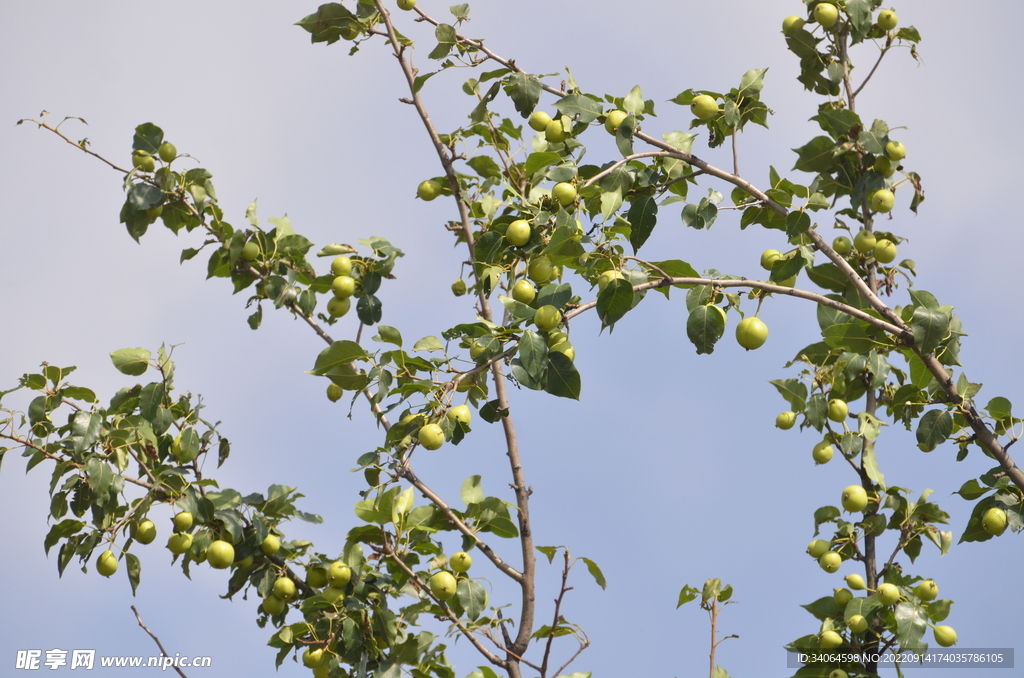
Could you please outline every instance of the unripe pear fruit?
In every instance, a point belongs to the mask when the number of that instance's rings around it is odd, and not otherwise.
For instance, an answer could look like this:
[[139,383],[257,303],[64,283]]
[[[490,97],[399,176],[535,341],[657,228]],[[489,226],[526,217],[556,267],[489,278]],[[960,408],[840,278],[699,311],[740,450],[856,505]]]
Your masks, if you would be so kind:
[[297,595],[297,588],[294,582],[289,577],[281,577],[276,579],[273,585],[273,594],[285,602],[291,601]]
[[874,257],[878,263],[887,264],[895,260],[898,252],[897,246],[889,240],[884,238],[877,241],[873,251]]
[[842,423],[848,418],[848,407],[846,402],[840,399],[831,399],[828,404],[828,417],[832,422]]
[[262,542],[260,547],[262,552],[266,555],[275,555],[280,548],[281,542],[279,537],[269,533]]
[[529,242],[531,235],[531,227],[529,222],[522,219],[513,221],[508,227],[505,234],[508,241],[515,246],[523,246]]
[[429,587],[434,596],[440,600],[444,601],[450,599],[455,595],[457,588],[457,582],[454,576],[450,572],[442,571],[433,575],[429,580]]
[[287,607],[285,602],[272,594],[263,599],[262,606],[265,612],[270,615],[277,615],[283,612]]
[[469,570],[472,565],[472,558],[467,552],[459,552],[452,555],[449,560],[449,563],[452,569],[456,572],[463,573]]
[[893,10],[884,10],[878,15],[877,24],[882,30],[889,31],[893,30],[898,24],[898,17]]
[[341,386],[332,382],[328,386],[326,391],[327,397],[331,402],[336,402],[342,398],[343,394],[343,390]]
[[832,458],[834,454],[834,447],[826,441],[821,441],[812,449],[812,457],[817,464],[821,465],[829,462]]
[[439,425],[431,423],[420,428],[418,435],[418,440],[423,447],[428,450],[437,450],[445,443],[445,436],[443,431]]
[[98,573],[105,577],[110,577],[117,571],[119,563],[113,551],[108,549],[101,553],[96,562],[96,568]]
[[938,586],[933,580],[929,579],[921,582],[915,587],[915,594],[921,601],[928,602],[935,600],[938,596],[939,590]]
[[562,143],[568,136],[562,124],[561,118],[555,118],[546,127],[544,132],[545,138],[549,143]]
[[868,496],[866,491],[861,485],[851,485],[846,488],[843,493],[841,499],[842,504],[845,510],[852,513],[863,511],[868,503]]
[[539,308],[536,312],[534,318],[534,322],[538,329],[546,332],[552,330],[560,324],[561,320],[561,314],[558,308],[552,305],[546,305]]
[[811,542],[806,550],[809,555],[814,558],[817,559],[821,558],[824,554],[828,553],[831,547],[831,542],[824,540],[818,539]]
[[768,329],[765,323],[755,316],[745,318],[737,325],[736,334],[737,341],[741,346],[747,350],[754,350],[762,346],[766,342],[768,335]]
[[552,120],[551,116],[547,113],[543,111],[535,111],[529,118],[528,123],[529,127],[538,132],[544,132],[548,125]]
[[891,161],[898,162],[906,157],[906,151],[905,147],[901,142],[895,141],[891,141],[887,143],[885,148],[886,154]]
[[718,104],[715,98],[705,94],[700,94],[693,98],[691,104],[691,111],[695,117],[701,120],[709,120],[717,116],[719,112]]
[[241,256],[244,261],[250,262],[255,260],[259,257],[260,249],[259,244],[253,241],[249,241],[244,244],[241,252]]
[[895,196],[893,192],[887,189],[881,189],[873,192],[869,199],[869,207],[874,211],[880,213],[889,213],[893,209],[895,202]]
[[839,14],[838,9],[835,5],[822,2],[815,6],[813,13],[814,19],[821,25],[826,28],[830,28],[837,23]]
[[833,573],[839,570],[842,563],[842,558],[838,552],[830,551],[819,557],[819,564],[822,569],[829,573]]
[[876,238],[873,232],[863,229],[857,233],[854,239],[854,246],[857,251],[862,254],[873,254],[873,250],[876,243]]
[[614,135],[621,124],[628,116],[627,112],[620,110],[613,110],[606,115],[605,128],[609,133]]
[[779,414],[776,419],[775,423],[776,427],[782,430],[790,430],[795,424],[797,417],[796,412],[788,411]]
[[555,185],[552,190],[552,196],[561,206],[566,206],[575,201],[577,196],[577,192],[574,186],[567,182],[560,182]]
[[432,201],[441,194],[442,186],[440,182],[430,179],[420,183],[417,188],[417,196],[424,201]]
[[949,647],[956,644],[957,640],[957,634],[953,627],[947,625],[935,626],[933,632],[937,644],[943,647]]
[[985,532],[994,536],[999,536],[1005,532],[1008,523],[1006,514],[1004,510],[998,507],[994,507],[987,510],[982,519],[982,525]]
[[898,587],[891,583],[884,583],[880,585],[876,591],[876,596],[881,604],[887,606],[894,604],[900,599],[900,593]]
[[175,515],[173,519],[173,524],[176,531],[182,532],[189,529],[193,523],[193,517],[191,513],[183,511]]
[[768,271],[771,271],[773,264],[783,256],[780,251],[773,249],[768,249],[763,252],[760,258],[760,264],[762,268]]
[[806,22],[802,17],[793,15],[795,16],[790,16],[784,19],[782,26],[783,33],[788,34],[792,31],[798,30],[804,26]]
[[866,590],[866,585],[864,579],[860,574],[850,574],[845,577],[845,581],[850,588],[854,590]]
[[865,617],[861,615],[852,615],[847,623],[851,630],[856,633],[862,633],[868,629],[868,623]]
[[853,598],[853,593],[849,590],[845,588],[835,588],[833,597],[836,603],[844,608]]
[[851,240],[845,236],[838,236],[833,241],[832,246],[835,251],[842,256],[846,256],[852,251],[853,247]]
[[346,256],[338,256],[331,262],[331,273],[335,276],[349,276],[352,268],[352,262],[350,257]]
[[529,305],[536,298],[536,288],[527,280],[521,279],[513,286],[512,293],[512,298],[521,303]]
[[842,645],[843,641],[842,637],[837,632],[829,630],[824,632],[821,634],[819,644],[822,649],[833,649]]

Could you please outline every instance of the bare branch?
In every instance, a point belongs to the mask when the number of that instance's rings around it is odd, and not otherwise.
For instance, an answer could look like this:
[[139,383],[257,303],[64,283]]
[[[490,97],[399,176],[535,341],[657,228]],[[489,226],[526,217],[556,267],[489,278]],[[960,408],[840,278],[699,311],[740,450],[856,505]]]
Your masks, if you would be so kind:
[[[135,616],[140,627],[151,637],[158,647],[163,657],[171,658],[165,649],[157,636],[146,626],[134,605],[130,607]],[[177,666],[171,666],[181,678],[187,678],[186,674]]]

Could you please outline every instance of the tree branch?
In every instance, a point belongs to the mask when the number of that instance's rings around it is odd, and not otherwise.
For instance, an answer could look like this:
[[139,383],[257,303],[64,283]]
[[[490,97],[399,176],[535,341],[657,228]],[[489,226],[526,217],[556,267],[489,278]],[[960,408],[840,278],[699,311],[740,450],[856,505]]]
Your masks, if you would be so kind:
[[[130,608],[134,613],[140,627],[151,637],[158,647],[163,657],[171,658],[165,649],[159,639],[144,623],[139,613],[134,605],[130,606]],[[181,678],[187,678],[186,674],[176,665],[172,667]]]

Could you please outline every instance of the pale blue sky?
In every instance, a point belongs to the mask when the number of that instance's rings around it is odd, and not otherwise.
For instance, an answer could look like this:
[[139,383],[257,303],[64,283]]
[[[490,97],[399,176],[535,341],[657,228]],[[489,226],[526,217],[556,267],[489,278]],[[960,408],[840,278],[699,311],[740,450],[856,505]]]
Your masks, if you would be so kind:
[[[453,205],[413,200],[417,182],[440,172],[418,119],[398,98],[407,95],[398,69],[379,43],[349,59],[345,46],[314,46],[294,23],[317,7],[295,2],[40,2],[0,5],[0,269],[3,327],[0,391],[43,362],[79,366],[76,383],[93,387],[103,399],[132,381],[113,370],[106,355],[117,348],[177,343],[178,387],[200,394],[235,450],[217,479],[246,493],[276,482],[300,487],[303,510],[324,514],[325,526],[291,525],[289,537],[313,539],[327,553],[340,548],[362,480],[348,471],[357,455],[376,446],[379,433],[360,404],[352,420],[323,397],[324,382],[305,374],[323,344],[301,323],[270,313],[259,333],[248,330],[243,300],[223,280],[207,281],[201,259],[178,266],[178,253],[200,241],[155,228],[136,246],[118,222],[121,177],[51,135],[13,122],[46,111],[84,117],[90,125],[66,124],[72,139],[88,137],[95,151],[127,164],[134,126],[151,121],[211,171],[227,220],[241,227],[246,204],[257,197],[262,219],[287,213],[296,229],[320,245],[381,234],[408,253],[383,291],[385,319],[411,341],[472,318],[470,302],[447,293],[462,258],[441,229]],[[674,610],[678,589],[718,576],[737,590],[719,628],[742,636],[721,646],[717,660],[734,676],[787,676],[783,644],[817,628],[799,605],[829,594],[851,567],[829,576],[804,554],[816,507],[834,503],[853,477],[836,463],[815,469],[809,455],[817,437],[772,427],[784,404],[767,381],[789,375],[782,365],[818,332],[812,307],[795,300],[771,300],[760,313],[772,329],[768,345],[744,354],[728,337],[712,356],[697,356],[686,339],[683,301],[652,295],[608,336],[590,316],[572,325],[584,390],[580,404],[530,392],[513,393],[539,544],[562,544],[602,565],[610,586],[602,593],[581,570],[568,599],[567,618],[586,627],[593,643],[570,670],[665,677],[704,675],[708,625],[697,604]],[[860,115],[896,126],[928,194],[918,217],[898,207],[888,228],[909,239],[900,254],[918,261],[918,285],[956,307],[968,333],[961,356],[970,380],[985,383],[982,401],[999,394],[1022,402],[1015,339],[1024,329],[1013,299],[1023,283],[1014,180],[1024,144],[1017,128],[1020,3],[1004,0],[978,4],[909,0],[895,6],[903,22],[921,29],[920,65],[903,52],[891,55],[859,102]],[[637,83],[658,106],[647,132],[687,129],[690,113],[665,101],[688,87],[727,90],[750,68],[769,68],[763,98],[776,113],[767,132],[757,127],[740,138],[741,168],[754,184],[764,184],[769,163],[788,173],[796,148],[814,135],[817,98],[802,91],[778,26],[803,6],[798,0],[634,3],[474,2],[468,32],[532,72],[553,73],[568,65],[585,91],[623,96]],[[95,648],[101,654],[156,654],[127,607],[134,603],[171,652],[213,656],[211,675],[272,675],[274,652],[255,623],[255,600],[220,601],[226,574],[199,567],[190,582],[167,563],[165,520],[156,544],[141,549],[144,581],[135,600],[121,571],[111,581],[72,567],[58,580],[54,553],[44,558],[49,469],[23,475],[24,460],[9,452],[0,474],[5,622],[0,639],[0,673],[11,673],[16,649]],[[912,570],[937,579],[964,648],[1009,647],[1020,638],[1016,608],[1003,602],[1022,597],[1017,536],[955,548],[944,559],[927,547]],[[758,278],[760,251],[784,244],[775,232],[740,230],[728,213],[708,232],[687,231],[667,210],[642,255]],[[949,445],[923,456],[904,431],[889,428],[880,441],[880,463],[890,482],[918,491],[931,487],[960,535],[971,505],[949,493],[990,466],[978,452],[959,465]],[[467,442],[421,461],[420,476],[454,498],[463,479],[478,472],[495,493],[506,488],[498,431],[481,423]],[[450,72],[431,79],[424,94],[440,129],[459,125],[472,104],[458,87],[470,73]],[[462,677],[480,662],[461,641],[450,655]],[[608,138],[592,133],[589,162],[616,157]],[[555,596],[555,568],[541,567],[543,606]],[[699,139],[694,152],[723,167],[731,161]],[[419,24],[401,30],[431,47],[431,35]],[[419,0],[428,13],[444,17],[448,4]],[[355,335],[354,317],[337,326],[336,337]],[[491,572],[493,603],[508,591]],[[288,660],[278,676],[309,675]]]

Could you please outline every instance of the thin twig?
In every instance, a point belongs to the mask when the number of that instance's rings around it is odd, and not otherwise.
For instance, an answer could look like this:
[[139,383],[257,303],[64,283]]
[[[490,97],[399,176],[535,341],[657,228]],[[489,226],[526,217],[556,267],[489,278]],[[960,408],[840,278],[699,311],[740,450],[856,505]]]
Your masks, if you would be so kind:
[[[134,613],[140,627],[151,637],[158,647],[163,657],[171,658],[170,656],[163,646],[158,637],[146,626],[134,605],[132,605],[131,609]],[[177,666],[175,665],[171,667],[183,678],[187,678],[186,674]]]

